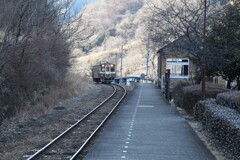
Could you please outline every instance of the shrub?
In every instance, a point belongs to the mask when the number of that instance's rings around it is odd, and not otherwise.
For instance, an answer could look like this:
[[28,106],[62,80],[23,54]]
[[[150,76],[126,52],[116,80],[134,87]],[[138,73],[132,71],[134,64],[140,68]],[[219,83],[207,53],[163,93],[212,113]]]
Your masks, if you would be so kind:
[[[186,85],[185,87],[177,86],[174,90],[173,98],[176,105],[184,109],[187,113],[192,114],[193,112],[193,107],[200,99],[201,101],[201,86],[199,85],[189,85],[183,84]],[[215,84],[209,84],[207,82],[206,89],[206,98],[216,98],[216,94],[224,92],[229,91]]]
[[111,29],[110,28],[108,32],[110,36],[115,37],[116,35],[116,29],[114,28]]
[[218,94],[216,98],[217,100],[217,102],[218,104],[226,106],[236,110],[240,113],[240,91],[232,91],[230,92],[226,92]]
[[0,90],[4,91],[0,96],[0,127],[3,121],[14,120],[24,119],[20,117],[22,116],[29,117],[33,116],[35,117],[44,113],[48,108],[58,104],[62,101],[68,98],[73,97],[86,90],[91,86],[91,81],[89,81],[88,77],[82,77],[81,75],[70,72],[66,74],[64,79],[58,83],[47,88],[40,88],[32,92],[27,93],[22,90],[17,89],[11,90],[6,88],[0,87]]
[[107,37],[106,33],[102,33],[100,34],[99,34],[93,42],[89,43],[88,43],[84,46],[82,46],[82,51],[87,53],[90,52],[93,48],[98,47],[103,45],[101,44],[103,44]]
[[172,96],[174,100],[174,102],[177,106],[181,106],[181,104],[183,100],[183,95],[182,97],[183,93],[183,87],[189,86],[192,85],[187,82],[184,82],[180,81],[180,83],[179,83],[174,87],[173,91]]
[[194,107],[194,118],[202,123],[204,127],[212,136],[217,144],[218,145],[226,151],[226,153],[230,153],[235,158],[240,158],[240,116],[238,112],[237,111],[227,107],[221,106],[223,105],[218,105],[215,99],[209,99],[207,100],[198,102]]

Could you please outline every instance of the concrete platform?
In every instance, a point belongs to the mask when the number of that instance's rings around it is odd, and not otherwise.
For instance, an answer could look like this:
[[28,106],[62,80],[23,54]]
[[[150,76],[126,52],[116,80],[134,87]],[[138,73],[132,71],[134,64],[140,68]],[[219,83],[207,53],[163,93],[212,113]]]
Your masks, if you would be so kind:
[[215,158],[203,144],[187,123],[185,119],[181,117],[175,108],[169,105],[161,93],[160,89],[156,88],[153,84],[137,84],[134,90],[129,94],[127,99],[119,107],[119,109],[111,121],[107,125],[97,141],[89,152],[85,158],[85,160],[121,160],[125,159],[132,160],[214,160]]

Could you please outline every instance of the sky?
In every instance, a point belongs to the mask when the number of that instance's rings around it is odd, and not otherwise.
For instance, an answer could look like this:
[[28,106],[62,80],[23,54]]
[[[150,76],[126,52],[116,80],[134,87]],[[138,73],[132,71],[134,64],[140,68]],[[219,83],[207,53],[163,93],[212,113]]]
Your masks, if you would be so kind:
[[73,0],[74,5],[73,6],[73,11],[75,12],[79,12],[84,6],[94,0]]

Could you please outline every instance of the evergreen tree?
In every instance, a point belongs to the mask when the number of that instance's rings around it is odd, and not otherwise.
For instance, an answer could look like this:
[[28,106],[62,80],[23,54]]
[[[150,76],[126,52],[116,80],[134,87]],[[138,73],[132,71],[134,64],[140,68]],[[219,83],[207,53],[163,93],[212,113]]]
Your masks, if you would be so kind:
[[223,7],[222,14],[218,15],[218,16],[214,21],[208,34],[207,39],[208,47],[209,51],[207,61],[208,59],[208,65],[209,69],[213,74],[217,75],[221,75],[224,79],[228,81],[227,86],[230,89],[230,84],[233,80],[237,79],[238,88],[240,88],[240,2],[238,0],[232,4],[229,4]]

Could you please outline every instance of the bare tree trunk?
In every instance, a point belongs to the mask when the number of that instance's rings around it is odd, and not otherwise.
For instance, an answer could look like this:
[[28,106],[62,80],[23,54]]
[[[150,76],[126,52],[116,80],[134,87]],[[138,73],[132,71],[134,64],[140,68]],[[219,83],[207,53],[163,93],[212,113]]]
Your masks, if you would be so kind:
[[227,80],[227,88],[230,89],[231,89],[231,86],[232,80]]
[[237,79],[237,89],[240,90],[240,76],[238,76]]

